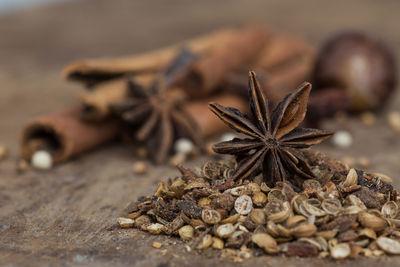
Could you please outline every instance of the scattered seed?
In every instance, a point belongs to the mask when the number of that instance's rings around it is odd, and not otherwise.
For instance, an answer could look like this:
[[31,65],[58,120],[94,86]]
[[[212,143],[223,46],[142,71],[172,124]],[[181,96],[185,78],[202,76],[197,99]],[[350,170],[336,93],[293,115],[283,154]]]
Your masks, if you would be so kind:
[[40,151],[36,151],[32,156],[31,160],[31,164],[34,168],[38,169],[45,170],[51,169],[53,164],[53,160],[51,155],[48,151],[42,150],[38,150]]
[[117,222],[121,228],[130,228],[134,226],[135,221],[131,219],[122,217],[121,217],[117,219]]
[[138,161],[134,163],[132,167],[134,173],[140,175],[145,174],[148,170],[148,164],[146,162],[142,161]]
[[376,121],[376,117],[374,113],[370,112],[363,112],[360,116],[360,118],[363,124],[366,126],[370,127],[374,125]]
[[353,139],[352,135],[348,132],[343,130],[339,131],[337,131],[332,137],[332,141],[334,144],[336,146],[340,148],[346,148],[350,147],[353,143]]
[[174,145],[174,149],[176,153],[182,153],[186,155],[191,153],[193,151],[194,147],[194,145],[192,141],[186,138],[181,138],[177,140],[176,140]]
[[158,249],[162,247],[162,243],[158,242],[153,242],[152,247],[153,245],[153,247]]

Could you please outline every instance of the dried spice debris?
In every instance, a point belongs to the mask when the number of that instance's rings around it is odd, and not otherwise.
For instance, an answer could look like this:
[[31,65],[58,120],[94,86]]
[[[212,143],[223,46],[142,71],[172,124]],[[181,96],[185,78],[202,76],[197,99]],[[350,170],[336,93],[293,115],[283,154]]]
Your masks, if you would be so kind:
[[314,129],[310,129],[298,127],[305,117],[307,106],[308,97],[311,89],[311,84],[306,82],[300,85],[296,90],[285,97],[276,107],[270,115],[268,102],[257,80],[254,72],[249,72],[249,88],[250,106],[252,114],[254,118],[254,123],[245,115],[235,108],[229,107],[224,107],[216,103],[211,103],[209,106],[212,112],[216,114],[221,120],[234,130],[249,137],[243,139],[235,138],[232,140],[219,143],[213,146],[214,151],[221,154],[231,154],[236,156],[238,160],[238,167],[232,176],[232,179],[246,178],[252,175],[261,167],[263,172],[264,178],[268,185],[272,186],[278,181],[286,181],[294,174],[302,178],[309,179],[314,178],[314,175],[306,162],[299,152],[300,149],[308,148],[323,141],[331,136],[332,132]]
[[[188,243],[191,248],[201,252],[206,249],[207,253],[217,253],[222,257],[231,257],[238,261],[264,254],[309,257],[330,257],[335,259],[354,258],[361,254],[366,256],[388,254],[400,254],[400,222],[399,201],[397,191],[390,184],[373,174],[354,169],[349,169],[338,161],[333,160],[318,152],[308,151],[300,152],[316,178],[305,180],[302,187],[296,187],[281,181],[271,188],[260,178],[231,180],[229,173],[236,169],[235,161],[207,162],[203,167],[192,170],[179,166],[180,176],[158,184],[153,195],[141,198],[129,206],[127,215],[117,220],[121,228],[135,227],[150,234],[176,236]],[[369,207],[370,198],[376,199],[375,207]],[[359,193],[369,189],[369,194]]]

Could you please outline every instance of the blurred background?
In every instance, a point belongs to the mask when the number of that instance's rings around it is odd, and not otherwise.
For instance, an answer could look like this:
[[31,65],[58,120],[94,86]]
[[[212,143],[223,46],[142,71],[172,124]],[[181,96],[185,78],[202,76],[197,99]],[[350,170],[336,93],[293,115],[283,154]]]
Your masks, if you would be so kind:
[[[143,247],[144,236],[115,236],[120,234],[108,227],[122,214],[126,203],[153,191],[155,183],[169,175],[173,178],[178,172],[172,167],[152,168],[146,176],[133,176],[132,171],[133,152],[122,149],[122,145],[108,147],[62,165],[49,172],[28,172],[22,176],[15,173],[15,163],[18,156],[18,136],[22,126],[28,119],[44,113],[52,112],[77,103],[77,94],[82,91],[82,85],[65,81],[60,72],[67,63],[83,58],[112,57],[134,54],[176,43],[221,27],[239,25],[250,22],[255,22],[283,32],[300,36],[318,47],[331,36],[342,31],[359,30],[385,42],[394,53],[396,63],[400,58],[400,37],[398,33],[400,0],[343,0],[331,1],[309,0],[268,0],[206,0],[198,1],[176,0],[148,0],[144,1],[122,0],[0,0],[0,144],[4,144],[10,151],[10,159],[0,163],[0,226],[0,244],[7,244],[6,248],[2,250],[0,245],[0,261],[20,261],[22,265],[31,265],[32,261],[23,260],[40,258],[44,261],[64,259],[68,265],[83,259],[96,259],[114,265],[117,254],[122,263],[131,263],[141,258],[143,266],[156,265],[145,261],[159,256],[158,263],[164,259],[156,250],[149,251],[150,243]],[[393,178],[395,185],[400,185],[400,137],[387,123],[387,113],[400,109],[400,98],[397,91],[386,107],[376,115],[377,119],[372,127],[365,126],[360,120],[358,115],[352,116],[343,123],[335,120],[353,136],[352,145],[345,149],[326,144],[322,149],[333,157],[369,158],[371,170],[387,174]],[[364,266],[375,266],[376,262],[367,258]],[[122,238],[126,245],[118,251]],[[196,264],[201,265],[203,259],[199,257]],[[297,259],[293,259],[292,266],[297,266]]]

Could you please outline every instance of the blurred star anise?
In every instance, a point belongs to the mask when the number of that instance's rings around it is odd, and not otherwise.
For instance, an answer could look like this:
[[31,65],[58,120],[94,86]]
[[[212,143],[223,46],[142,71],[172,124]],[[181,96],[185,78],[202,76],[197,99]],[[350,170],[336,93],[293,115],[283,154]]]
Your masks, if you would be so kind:
[[185,95],[183,91],[178,89],[173,88],[175,82],[190,64],[195,57],[188,51],[182,49],[182,52],[170,63],[149,88],[145,88],[133,81],[128,81],[128,90],[129,98],[113,105],[112,107],[115,113],[126,123],[128,132],[135,137],[137,141],[142,142],[146,141],[150,152],[153,158],[157,163],[165,162],[174,142],[178,137],[185,137],[191,139],[195,144],[200,145],[201,141],[199,134],[198,127],[190,115],[185,112],[183,105],[185,102]]
[[331,136],[332,132],[314,129],[310,129],[298,127],[305,117],[307,106],[308,97],[311,89],[311,84],[306,82],[300,85],[294,92],[287,95],[276,107],[270,115],[268,101],[258,83],[254,72],[249,72],[249,89],[250,105],[251,111],[254,117],[254,123],[245,115],[235,108],[228,107],[224,107],[216,103],[211,103],[209,106],[212,112],[216,114],[221,120],[233,129],[249,137],[244,139],[234,138],[233,140],[219,143],[213,146],[214,151],[221,154],[231,154],[236,156],[238,160],[238,166],[231,178],[235,179],[248,177],[253,174],[261,167],[263,172],[264,179],[268,184],[273,185],[278,181],[284,181],[288,180],[288,174],[293,175],[295,174],[304,179],[315,178],[304,157],[300,153],[299,149],[303,149],[319,143]]

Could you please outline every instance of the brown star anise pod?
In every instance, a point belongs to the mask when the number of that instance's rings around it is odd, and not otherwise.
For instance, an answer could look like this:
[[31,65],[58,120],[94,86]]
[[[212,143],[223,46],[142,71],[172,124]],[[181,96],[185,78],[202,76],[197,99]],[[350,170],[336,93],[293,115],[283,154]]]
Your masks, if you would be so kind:
[[201,141],[197,125],[191,117],[184,110],[183,105],[185,102],[185,95],[183,91],[178,89],[173,88],[175,82],[190,64],[194,57],[187,51],[183,50],[159,76],[149,88],[144,88],[130,80],[128,83],[128,92],[129,98],[112,106],[113,111],[126,123],[128,131],[133,134],[136,140],[140,142],[146,141],[153,158],[158,163],[165,162],[174,142],[178,137],[186,137],[192,140],[195,144],[200,145]]
[[209,107],[221,120],[233,129],[249,137],[244,139],[234,138],[233,140],[219,143],[213,146],[214,151],[221,154],[231,154],[237,156],[238,160],[238,166],[231,178],[235,179],[248,177],[253,174],[261,167],[263,172],[264,180],[272,185],[279,181],[284,181],[288,180],[288,175],[287,171],[292,175],[296,174],[302,178],[315,178],[304,157],[299,153],[299,149],[303,149],[319,143],[331,136],[332,132],[314,129],[310,129],[298,127],[305,117],[308,97],[311,89],[311,84],[306,82],[302,84],[293,92],[287,95],[276,107],[271,114],[269,109],[268,102],[256,79],[255,72],[249,72],[249,89],[250,105],[251,111],[254,117],[254,123],[245,115],[235,108],[228,107],[224,107],[216,103],[211,103]]

